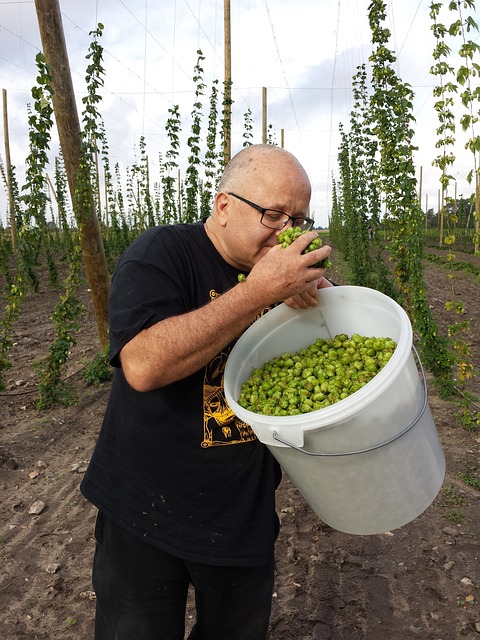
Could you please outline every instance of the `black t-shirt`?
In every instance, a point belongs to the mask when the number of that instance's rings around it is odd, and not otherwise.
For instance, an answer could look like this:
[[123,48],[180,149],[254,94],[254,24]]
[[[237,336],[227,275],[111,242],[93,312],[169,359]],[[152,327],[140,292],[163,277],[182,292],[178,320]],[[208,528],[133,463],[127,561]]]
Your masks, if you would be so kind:
[[266,447],[257,440],[251,428],[234,415],[225,400],[223,389],[224,366],[233,343],[201,370],[184,379],[147,393],[135,392],[127,382],[120,367],[118,355],[122,347],[141,330],[162,320],[200,307],[237,284],[239,271],[224,261],[207,236],[203,222],[189,225],[185,224],[153,228],[143,233],[122,256],[113,275],[109,305],[111,361],[115,368],[110,398],[97,444],[81,486],[82,493],[106,515],[145,541],[183,559],[220,565],[244,566],[261,564],[270,561],[279,523],[275,511],[275,491],[280,479],[280,468]]

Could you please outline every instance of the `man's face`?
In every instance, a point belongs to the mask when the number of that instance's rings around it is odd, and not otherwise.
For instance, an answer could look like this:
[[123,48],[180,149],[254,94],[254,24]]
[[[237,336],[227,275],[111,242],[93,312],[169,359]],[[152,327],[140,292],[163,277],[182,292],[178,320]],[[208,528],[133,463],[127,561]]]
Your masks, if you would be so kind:
[[[249,204],[228,193],[221,193],[217,205],[221,207],[224,221],[222,241],[227,260],[236,267],[248,271],[261,259],[270,248],[278,244],[277,237],[283,228],[275,229],[264,226],[272,221],[265,215],[262,222],[262,213]],[[279,164],[278,161],[266,170],[263,166],[261,171],[242,187],[241,191],[238,195],[261,207],[282,212],[290,216],[301,217],[307,216],[310,197],[310,185],[304,174],[288,163]],[[290,220],[285,227],[292,225]]]

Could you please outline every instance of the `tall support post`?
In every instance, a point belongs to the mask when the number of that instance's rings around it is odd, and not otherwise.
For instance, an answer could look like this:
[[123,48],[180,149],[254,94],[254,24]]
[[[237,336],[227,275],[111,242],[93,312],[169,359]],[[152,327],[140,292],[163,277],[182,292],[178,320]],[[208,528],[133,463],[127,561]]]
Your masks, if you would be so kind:
[[[420,169],[419,180],[419,184],[418,199],[421,209],[422,203],[422,199],[423,179],[423,166],[421,166]],[[425,211],[425,221],[427,216],[427,211]]]
[[7,93],[5,89],[2,89],[3,101],[3,118],[4,130],[5,152],[5,158],[7,179],[8,195],[10,219],[10,230],[13,254],[17,252],[17,234],[15,216],[15,206],[12,181],[11,180],[11,170],[12,172],[9,139],[8,114],[7,97]]
[[230,6],[230,0],[224,0],[224,110],[223,126],[224,140],[224,163],[227,164],[231,157],[231,129],[232,111],[231,107],[232,101],[231,51],[231,29]]
[[267,144],[267,88],[262,86],[262,143]]
[[49,187],[49,188],[54,199],[57,207],[57,218],[55,222],[55,216],[54,219],[54,224],[56,221],[57,227],[60,231],[61,227],[60,215],[58,207],[58,202],[56,190],[50,177],[48,173],[46,173],[46,177]]
[[107,171],[105,167],[103,168],[104,182],[104,186],[105,208],[105,234],[108,242],[110,236],[109,221],[109,201],[108,184]]
[[444,220],[443,197],[443,185],[441,190],[438,190],[438,202],[437,206],[438,210],[439,232],[439,246],[443,246],[443,232]]
[[476,188],[475,195],[476,193],[475,202],[475,230],[474,251],[475,255],[478,255],[480,244],[480,174],[476,173]]
[[181,171],[179,167],[177,170],[177,179],[178,209],[177,218],[180,223],[183,219],[183,211],[182,200]]
[[421,207],[422,196],[423,182],[423,166],[420,167],[419,182],[419,186],[418,199]]
[[427,231],[428,225],[428,194],[429,193],[425,194],[425,231]]
[[[52,100],[70,193],[72,198],[88,280],[91,289],[99,338],[103,348],[108,342],[108,313],[109,273],[92,192],[92,185],[79,185],[79,171],[82,153],[81,145],[82,139],[62,22],[60,8],[58,0],[35,0],[35,4],[44,55],[52,76],[53,93]],[[75,194],[86,191],[87,197],[82,197],[80,203]]]
[[455,179],[454,190],[454,204],[453,219],[454,235],[456,239],[457,233],[457,190],[458,185],[456,180]]
[[98,213],[97,213],[100,223],[102,216],[101,194],[100,187],[100,179],[98,150],[97,145],[96,136],[94,136],[95,150],[94,156],[95,164],[95,188],[96,200],[98,208]]

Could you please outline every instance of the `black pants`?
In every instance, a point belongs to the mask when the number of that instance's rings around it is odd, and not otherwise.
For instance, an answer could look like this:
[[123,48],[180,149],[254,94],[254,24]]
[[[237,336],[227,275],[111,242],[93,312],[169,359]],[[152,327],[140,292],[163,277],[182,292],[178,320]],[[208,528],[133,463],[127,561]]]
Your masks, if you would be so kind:
[[274,560],[266,566],[252,567],[223,567],[184,561],[147,544],[133,536],[99,513],[95,531],[97,542],[93,567],[93,585],[96,596],[95,640],[184,640],[186,604],[189,584],[194,586],[197,618],[188,640],[265,640],[270,616],[274,577]]

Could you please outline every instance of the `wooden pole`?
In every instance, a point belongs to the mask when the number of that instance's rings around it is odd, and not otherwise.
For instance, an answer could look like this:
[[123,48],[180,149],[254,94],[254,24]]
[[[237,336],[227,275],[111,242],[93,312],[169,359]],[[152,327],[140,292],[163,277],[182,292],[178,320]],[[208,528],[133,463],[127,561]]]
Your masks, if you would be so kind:
[[35,4],[44,55],[52,76],[53,93],[52,100],[68,182],[74,208],[87,275],[92,294],[99,338],[102,348],[108,343],[108,311],[109,275],[98,218],[96,213],[91,184],[87,189],[88,195],[87,202],[82,198],[82,204],[76,203],[77,186],[84,190],[86,186],[78,184],[81,155],[81,133],[61,16],[59,0],[35,0]]
[[182,204],[181,181],[181,173],[180,168],[178,168],[177,173],[177,182],[178,204],[178,221],[182,221],[183,217]]
[[109,239],[109,202],[108,195],[107,172],[104,166],[104,185],[105,207],[105,232],[107,240]]
[[48,173],[46,173],[47,183],[48,181],[49,188],[55,200],[55,202],[57,206],[57,226],[59,230],[61,228],[60,217],[58,207],[58,203],[56,191],[51,179]]
[[422,197],[423,179],[423,166],[420,167],[419,184],[419,191],[418,198],[421,206]]
[[226,165],[231,157],[231,109],[232,95],[231,90],[232,86],[231,67],[231,29],[230,6],[230,0],[224,0],[224,84],[225,88],[224,93],[224,118],[223,122],[224,144],[224,161]]
[[474,252],[476,256],[479,251],[480,242],[479,238],[480,234],[480,176],[477,172],[476,179],[476,188],[475,195],[476,193],[475,202],[475,229]]
[[284,146],[284,133],[285,131],[282,127],[281,132],[281,147],[283,150]]
[[443,185],[442,190],[438,189],[438,209],[439,231],[439,245],[442,246],[443,244],[443,233],[444,215],[443,204],[440,203],[443,202]]
[[12,172],[11,161],[9,139],[8,114],[7,97],[7,93],[5,89],[2,89],[3,101],[3,113],[4,135],[5,151],[6,173],[10,218],[10,230],[13,254],[17,252],[17,236],[15,216],[15,204],[13,191],[13,187],[11,179],[11,170]]
[[[419,182],[419,187],[418,198],[421,209],[422,196],[423,184],[423,166],[420,167]],[[427,216],[427,210],[425,210],[425,222],[426,224]],[[425,228],[426,230],[426,225]]]
[[98,216],[101,222],[101,200],[100,181],[99,164],[97,143],[96,140],[96,136],[94,136],[95,154],[94,152],[95,166],[95,190],[97,198],[98,208]]
[[425,196],[425,231],[427,230],[428,226],[428,192]]
[[263,86],[262,91],[262,143],[267,143],[267,88]]
[[457,229],[457,181],[455,181],[454,192],[454,221],[454,235],[456,239]]
[[[150,197],[150,182],[149,161],[149,157],[147,154],[145,160],[146,181],[146,193],[148,193],[150,204],[152,203],[152,199]],[[152,211],[152,215],[153,217],[153,213]],[[150,225],[150,220],[149,223]]]

